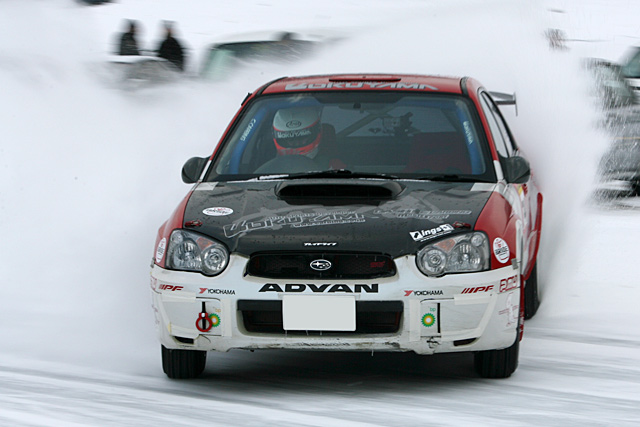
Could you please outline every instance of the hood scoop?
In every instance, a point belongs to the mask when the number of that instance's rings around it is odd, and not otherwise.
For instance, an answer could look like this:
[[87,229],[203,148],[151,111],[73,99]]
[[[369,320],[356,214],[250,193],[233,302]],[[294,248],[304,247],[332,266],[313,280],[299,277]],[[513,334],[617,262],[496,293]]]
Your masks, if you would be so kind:
[[364,204],[373,204],[394,199],[402,192],[403,187],[395,181],[360,181],[348,180],[340,181],[335,179],[321,182],[316,181],[308,182],[292,182],[286,181],[279,184],[275,190],[277,197],[293,204],[297,201],[301,203],[319,203],[328,205],[335,204],[355,203]]

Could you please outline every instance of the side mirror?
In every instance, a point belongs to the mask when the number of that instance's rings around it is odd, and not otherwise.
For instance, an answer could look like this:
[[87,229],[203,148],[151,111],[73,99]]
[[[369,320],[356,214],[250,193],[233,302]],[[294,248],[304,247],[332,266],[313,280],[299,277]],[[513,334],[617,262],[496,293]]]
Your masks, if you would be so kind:
[[196,183],[202,174],[203,170],[209,159],[210,158],[197,157],[193,157],[188,160],[184,165],[182,169],[182,179],[184,183],[191,184]]
[[506,180],[510,183],[521,184],[525,183],[529,180],[531,173],[530,165],[527,160],[522,157],[516,156],[507,159],[505,163],[505,176]]

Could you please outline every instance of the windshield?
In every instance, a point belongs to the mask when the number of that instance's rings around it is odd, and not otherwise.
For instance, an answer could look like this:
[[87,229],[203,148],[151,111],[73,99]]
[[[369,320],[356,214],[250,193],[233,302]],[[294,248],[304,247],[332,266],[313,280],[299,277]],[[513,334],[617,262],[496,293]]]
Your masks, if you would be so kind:
[[217,45],[210,49],[207,56],[203,62],[203,66],[201,70],[201,76],[207,79],[218,80],[228,76],[227,74],[233,70],[233,68],[242,66],[253,61],[265,61],[279,63],[293,62],[309,54],[315,46],[315,42],[303,40],[279,40],[277,41],[261,41],[228,43]]
[[302,175],[307,173],[343,170],[349,173],[321,175],[344,178],[370,176],[427,179],[431,176],[441,180],[443,176],[464,181],[495,181],[486,140],[470,101],[462,96],[389,92],[326,92],[289,95],[267,96],[258,99],[243,113],[218,152],[206,177],[208,181],[222,181]]
[[619,68],[614,65],[608,64],[594,66],[593,71],[596,80],[597,90],[604,108],[613,108],[635,104],[635,96],[632,89],[627,84]]
[[622,73],[627,77],[632,78],[640,78],[640,49],[634,48],[629,52],[627,53],[626,58],[623,59]]

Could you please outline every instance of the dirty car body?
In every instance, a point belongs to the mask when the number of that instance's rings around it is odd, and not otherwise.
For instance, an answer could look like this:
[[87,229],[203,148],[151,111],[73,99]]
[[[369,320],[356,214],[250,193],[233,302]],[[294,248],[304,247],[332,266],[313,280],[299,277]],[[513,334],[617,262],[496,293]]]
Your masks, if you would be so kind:
[[325,46],[337,43],[347,35],[341,32],[325,29],[307,29],[303,31],[264,31],[233,35],[208,46],[203,59],[200,75],[202,79],[212,81],[221,81],[237,74],[240,69],[253,68],[261,69],[268,64],[292,64],[308,58],[322,50]]
[[[344,351],[413,351],[419,354],[474,352],[477,372],[484,377],[507,377],[515,370],[525,314],[532,315],[537,307],[536,262],[541,223],[542,196],[534,181],[530,169],[490,93],[472,78],[447,78],[412,75],[329,75],[278,79],[263,86],[247,97],[211,156],[191,158],[182,169],[183,181],[195,185],[157,234],[150,282],[165,372],[171,378],[195,377],[202,372],[207,351],[227,351],[231,349],[302,349]],[[274,132],[279,111],[312,110],[317,114],[319,146],[313,157],[276,151]],[[282,126],[297,129],[299,121],[293,118]]]
[[609,201],[624,196],[637,196],[640,192],[640,105],[634,91],[626,80],[619,65],[606,60],[590,58],[584,61],[584,65],[591,74],[594,80],[598,104],[603,113],[600,125],[608,134],[611,138],[611,145],[602,156],[598,168],[599,181],[596,188],[596,195],[600,201]]

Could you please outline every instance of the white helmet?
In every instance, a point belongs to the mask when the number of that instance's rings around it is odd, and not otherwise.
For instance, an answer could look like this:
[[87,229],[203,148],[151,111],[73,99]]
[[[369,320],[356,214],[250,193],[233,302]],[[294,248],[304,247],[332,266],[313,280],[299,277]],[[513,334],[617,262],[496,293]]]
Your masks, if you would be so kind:
[[317,153],[321,137],[321,121],[320,123],[321,110],[316,107],[300,107],[279,110],[275,115],[273,122],[274,140],[277,150],[280,155],[298,154],[314,158]]

